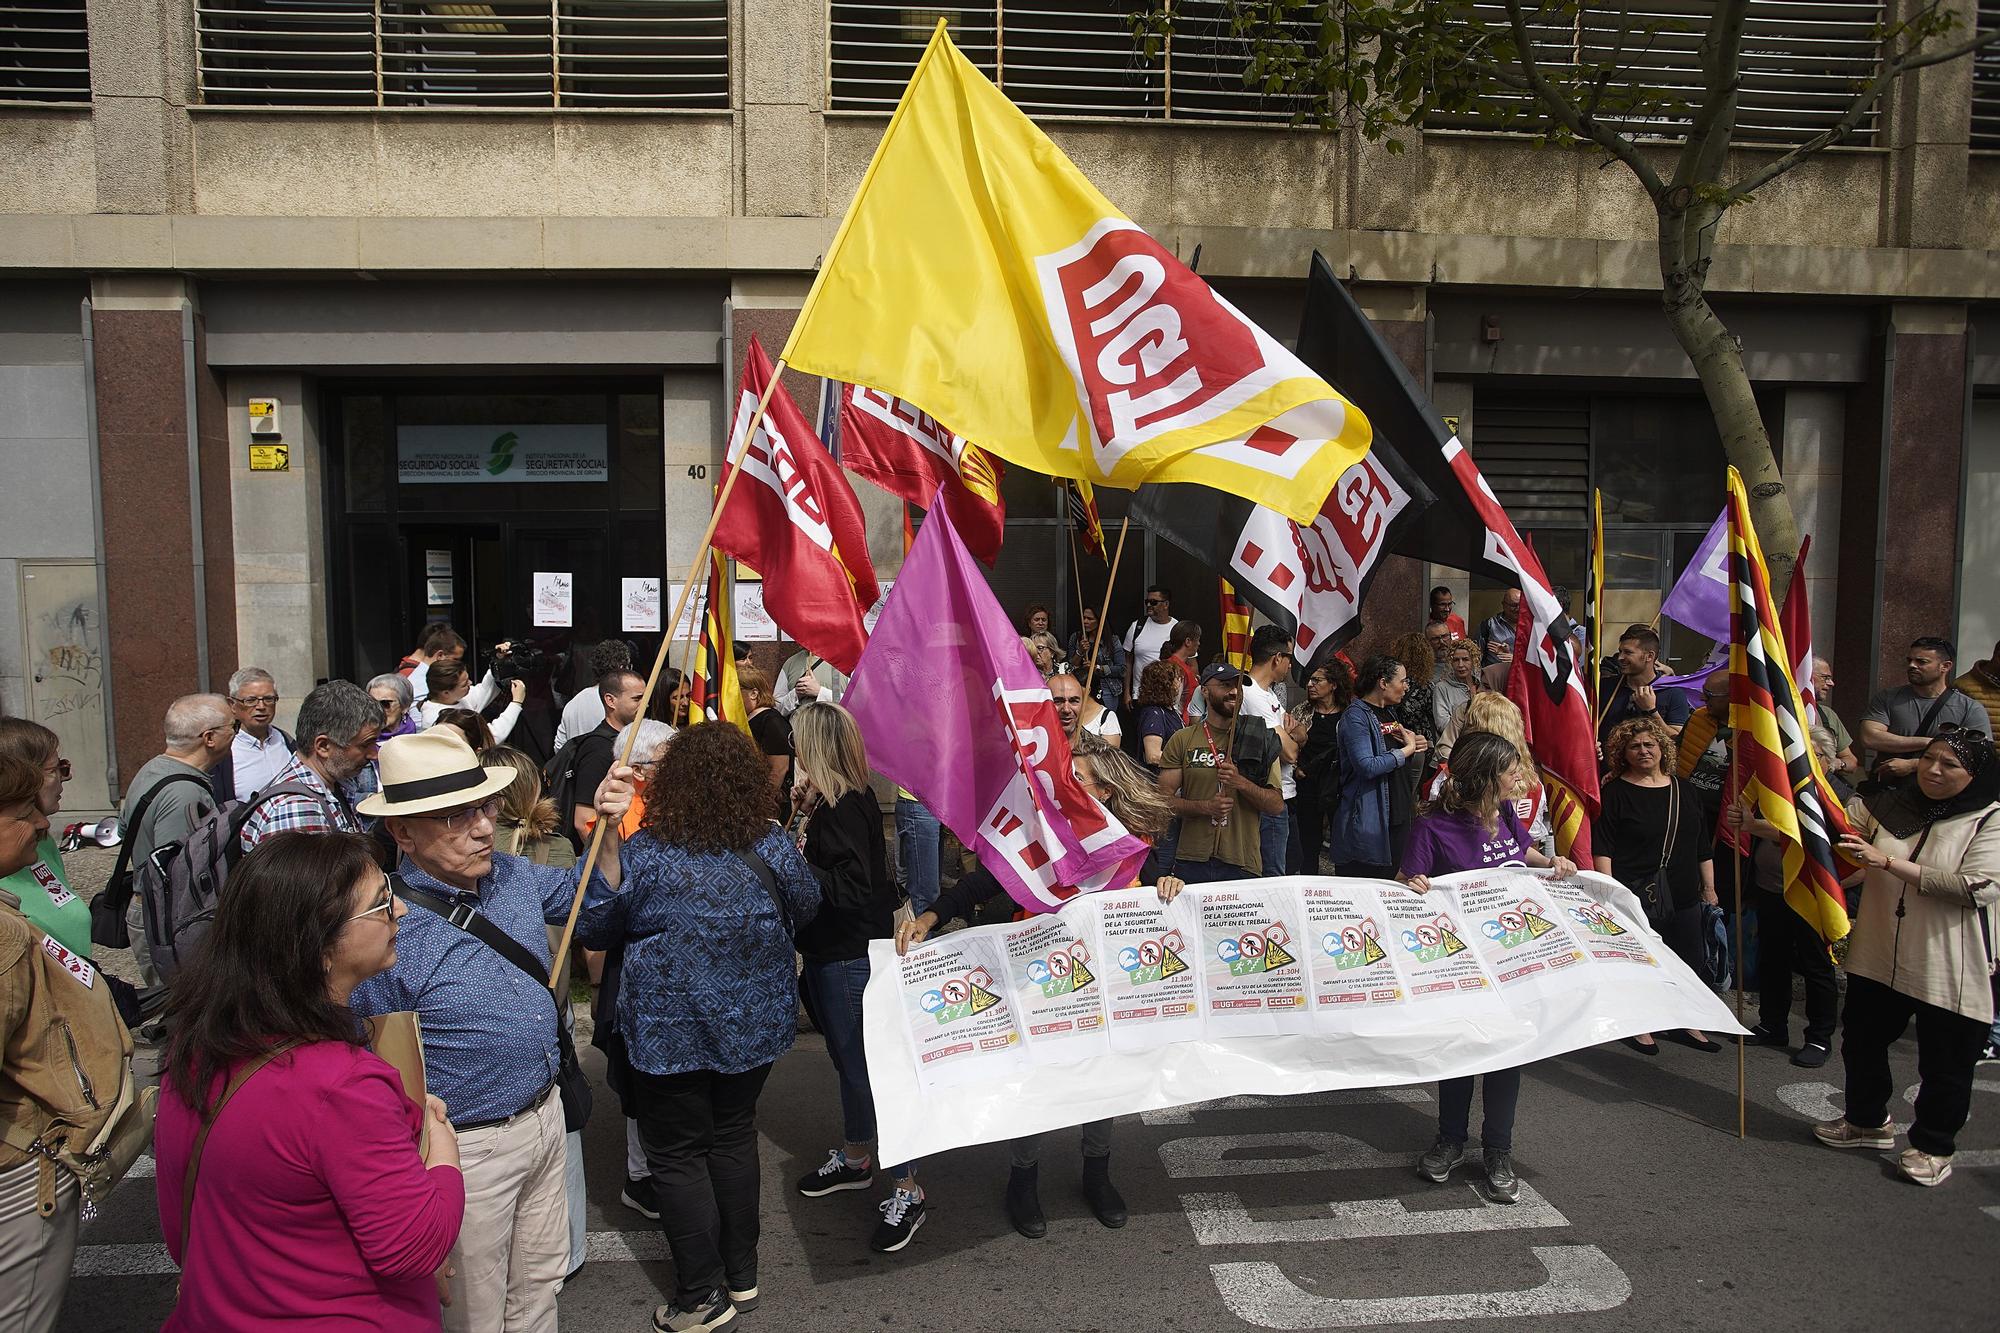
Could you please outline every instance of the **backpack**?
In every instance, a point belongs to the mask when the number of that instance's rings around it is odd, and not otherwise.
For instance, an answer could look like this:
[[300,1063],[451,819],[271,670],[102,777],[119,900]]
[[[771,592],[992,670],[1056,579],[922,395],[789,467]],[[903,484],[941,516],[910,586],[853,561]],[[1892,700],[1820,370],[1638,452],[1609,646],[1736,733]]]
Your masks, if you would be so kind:
[[602,737],[594,727],[581,735],[569,738],[551,758],[543,771],[543,790],[555,803],[562,832],[577,852],[583,852],[583,842],[573,826],[572,817],[575,805],[589,802],[577,800],[576,777],[586,743],[596,739],[610,743],[612,738]]
[[208,932],[226,879],[244,853],[241,838],[243,827],[256,811],[274,799],[289,795],[304,796],[322,803],[330,823],[338,824],[338,813],[326,798],[305,783],[282,783],[259,791],[246,801],[227,801],[196,822],[184,840],[161,846],[132,872],[132,889],[142,900],[145,933],[151,959],[163,980],[170,980]]

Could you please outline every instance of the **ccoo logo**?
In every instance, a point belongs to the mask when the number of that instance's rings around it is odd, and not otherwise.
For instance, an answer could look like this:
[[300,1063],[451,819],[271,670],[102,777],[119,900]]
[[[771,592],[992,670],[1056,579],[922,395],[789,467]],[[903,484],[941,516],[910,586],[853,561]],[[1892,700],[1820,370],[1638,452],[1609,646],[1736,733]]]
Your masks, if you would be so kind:
[[1093,445],[1107,474],[1132,449],[1167,432],[1196,427],[1236,407],[1287,376],[1273,372],[1266,342],[1245,318],[1136,225],[1119,218],[1105,218],[1075,245],[1037,260],[1051,327],[1085,406]]

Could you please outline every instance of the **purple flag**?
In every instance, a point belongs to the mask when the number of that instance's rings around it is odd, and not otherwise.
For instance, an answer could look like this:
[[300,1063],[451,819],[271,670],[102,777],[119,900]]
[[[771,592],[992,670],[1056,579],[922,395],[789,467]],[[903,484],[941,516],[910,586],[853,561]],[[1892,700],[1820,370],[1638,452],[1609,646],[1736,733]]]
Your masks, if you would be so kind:
[[1662,615],[1712,639],[1727,643],[1730,638],[1730,591],[1727,567],[1726,509],[1710,528],[1692,560],[1662,605]]
[[1131,884],[1148,850],[1075,780],[1070,747],[1046,684],[941,505],[933,506],[901,568],[842,701],[862,726],[872,767],[916,795],[1000,881],[1017,903],[1032,912],[1052,911],[1077,892]]

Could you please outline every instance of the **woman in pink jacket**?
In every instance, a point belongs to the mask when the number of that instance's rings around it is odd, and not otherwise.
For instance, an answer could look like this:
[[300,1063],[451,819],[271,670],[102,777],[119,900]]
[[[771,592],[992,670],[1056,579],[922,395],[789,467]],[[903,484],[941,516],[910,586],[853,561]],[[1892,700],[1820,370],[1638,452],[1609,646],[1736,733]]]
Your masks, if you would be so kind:
[[362,835],[292,832],[273,836],[243,858],[227,881],[208,940],[175,980],[169,1007],[170,1040],[156,1129],[159,1206],[166,1245],[183,1270],[177,1307],[165,1327],[185,1333],[247,1333],[282,1325],[408,1333],[441,1328],[437,1274],[457,1237],[465,1204],[456,1140],[437,1097],[420,1109],[408,1099],[396,1071],[364,1046],[364,1029],[347,1006],[354,985],[390,967],[404,906]]

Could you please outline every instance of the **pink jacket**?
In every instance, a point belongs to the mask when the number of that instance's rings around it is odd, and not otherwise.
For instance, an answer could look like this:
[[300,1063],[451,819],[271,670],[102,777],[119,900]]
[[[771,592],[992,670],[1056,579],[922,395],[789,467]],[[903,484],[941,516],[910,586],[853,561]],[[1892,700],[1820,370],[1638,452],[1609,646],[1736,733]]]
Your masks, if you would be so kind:
[[180,1233],[182,1183],[200,1119],[169,1084],[160,1097],[155,1147],[160,1218],[169,1252],[183,1268],[178,1305],[164,1328],[185,1333],[248,1333],[273,1327],[413,1333],[441,1328],[434,1276],[456,1239],[464,1210],[464,1181],[455,1167],[425,1168],[415,1146],[422,1113],[404,1094],[395,1070],[368,1050],[326,1041],[300,1048],[272,1062],[247,1082],[217,1120],[204,1151],[190,1226],[192,1250]]

